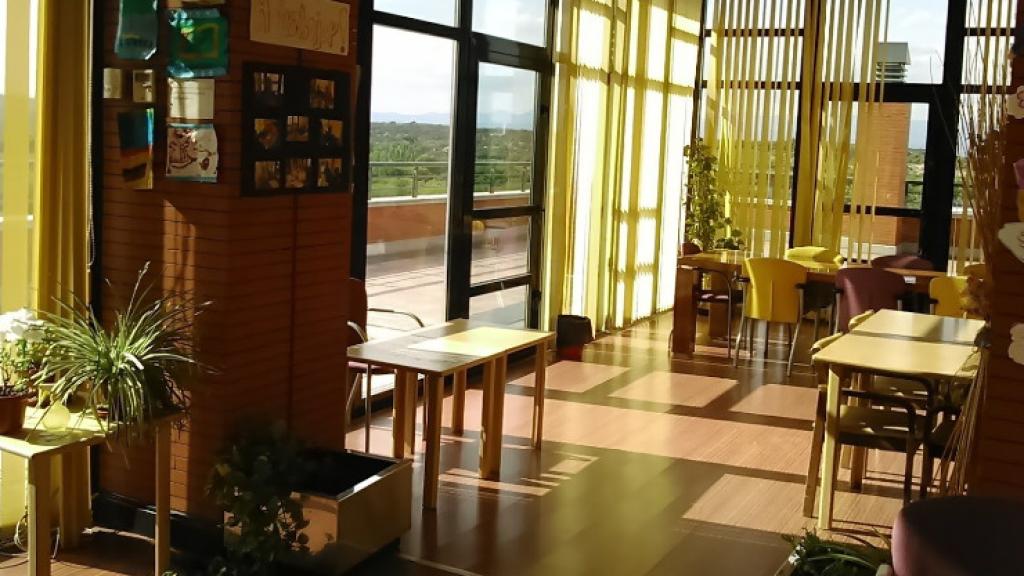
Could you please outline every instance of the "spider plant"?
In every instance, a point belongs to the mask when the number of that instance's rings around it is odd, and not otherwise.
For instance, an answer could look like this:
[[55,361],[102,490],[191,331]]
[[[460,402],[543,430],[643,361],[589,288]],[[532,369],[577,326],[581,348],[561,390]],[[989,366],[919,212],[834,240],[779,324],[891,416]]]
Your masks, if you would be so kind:
[[891,551],[877,547],[866,540],[849,534],[847,536],[859,542],[862,546],[850,546],[824,540],[814,532],[808,531],[801,537],[784,535],[784,539],[794,547],[790,562],[794,569],[791,576],[875,576],[883,565],[892,565]]
[[151,421],[162,416],[188,409],[187,391],[199,368],[192,343],[192,320],[207,304],[196,306],[190,300],[175,294],[157,296],[153,294],[153,285],[145,281],[149,266],[148,262],[140,271],[126,305],[116,312],[109,328],[105,327],[87,305],[75,296],[72,303],[60,302],[60,314],[50,315],[48,334],[49,346],[38,375],[39,381],[53,381],[52,396],[66,404],[74,396],[84,396],[86,411],[96,418],[106,432],[113,424],[116,436],[131,438],[139,437]]

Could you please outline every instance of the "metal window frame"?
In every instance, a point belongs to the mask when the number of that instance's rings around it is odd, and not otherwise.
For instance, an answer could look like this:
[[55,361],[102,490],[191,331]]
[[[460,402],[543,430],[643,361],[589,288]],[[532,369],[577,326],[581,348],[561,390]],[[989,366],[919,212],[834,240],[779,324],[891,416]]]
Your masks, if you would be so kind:
[[[359,56],[360,76],[356,115],[356,183],[353,208],[351,275],[365,280],[369,191],[370,116],[372,77],[373,31],[376,24],[452,40],[456,49],[446,243],[446,318],[469,317],[470,298],[520,286],[529,286],[526,319],[527,327],[538,327],[540,319],[540,291],[548,137],[550,129],[550,102],[553,73],[553,49],[558,0],[546,0],[545,46],[541,47],[472,31],[474,0],[458,0],[455,26],[425,21],[376,10],[373,0],[361,3],[360,19],[361,47]],[[538,72],[534,134],[533,177],[529,205],[478,210],[474,206],[477,104],[479,85],[479,67],[482,62]],[[471,283],[473,220],[530,216],[528,274],[475,284]]]

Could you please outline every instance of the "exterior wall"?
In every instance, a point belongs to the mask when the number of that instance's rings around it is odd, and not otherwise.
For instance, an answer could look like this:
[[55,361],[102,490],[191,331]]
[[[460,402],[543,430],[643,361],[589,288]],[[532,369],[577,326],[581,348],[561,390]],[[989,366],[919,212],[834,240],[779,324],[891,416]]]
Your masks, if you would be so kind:
[[[1024,501],[1024,370],[1008,358],[1009,330],[1013,325],[1024,322],[1024,311],[1021,306],[1024,296],[1024,265],[1000,244],[991,266],[994,283],[992,322],[993,332],[989,371],[989,387],[982,411],[977,449],[977,463],[970,486],[972,492],[985,495],[997,495]],[[1011,120],[1006,132],[1007,144],[1006,164],[1001,180],[1004,186],[1003,195],[1002,216],[1005,222],[1019,221],[1014,173],[1011,162],[1024,157],[1024,120]],[[1024,59],[1017,57],[1013,59],[1013,91],[1024,84]],[[1024,3],[1018,6],[1017,27],[1024,25]]]
[[[191,417],[183,429],[173,435],[172,504],[175,509],[212,518],[218,515],[203,494],[213,458],[237,424],[270,419],[287,420],[298,436],[313,444],[337,448],[343,442],[341,373],[345,360],[347,282],[350,256],[351,194],[307,195],[297,197],[241,198],[241,138],[250,131],[241,125],[242,68],[247,61],[348,71],[352,77],[352,102],[355,98],[358,0],[348,0],[352,7],[350,56],[341,57],[248,41],[250,1],[234,0],[219,8],[230,20],[230,74],[216,80],[216,124],[220,156],[219,180],[214,184],[175,182],[163,177],[166,143],[161,125],[166,111],[165,57],[167,28],[162,10],[160,51],[148,62],[121,62],[113,52],[117,2],[107,2],[104,26],[104,65],[128,70],[153,67],[157,72],[156,134],[153,191],[126,190],[119,171],[117,112],[138,106],[129,99],[104,101],[102,265],[111,287],[102,294],[104,315],[109,320],[117,303],[116,295],[127,293],[139,267],[149,260],[162,287],[191,293],[198,301],[213,300],[213,307],[197,321],[196,334],[202,361],[218,370],[195,385]],[[122,454],[101,454],[100,488],[144,502],[152,502],[152,459],[149,447],[136,447]]]

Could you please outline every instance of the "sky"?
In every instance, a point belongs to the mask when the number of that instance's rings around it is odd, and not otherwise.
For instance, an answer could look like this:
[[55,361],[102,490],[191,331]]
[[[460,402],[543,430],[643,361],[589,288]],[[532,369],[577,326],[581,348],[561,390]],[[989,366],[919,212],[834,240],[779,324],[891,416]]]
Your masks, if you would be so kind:
[[[412,119],[440,123],[450,118],[455,51],[453,42],[402,31],[378,27],[375,33],[372,118],[377,121]],[[934,83],[941,80],[944,41],[945,13],[943,0],[891,0],[888,42],[909,42],[911,54],[908,82]],[[537,43],[542,42],[544,0],[476,0],[474,29],[502,36],[514,36],[520,39],[531,38]],[[454,26],[456,0],[377,0],[376,9]],[[504,92],[505,117],[523,117],[533,106],[533,85],[518,78],[506,78],[504,85],[497,76],[490,81],[496,92]],[[915,106],[913,114],[912,146],[923,147],[928,106]]]

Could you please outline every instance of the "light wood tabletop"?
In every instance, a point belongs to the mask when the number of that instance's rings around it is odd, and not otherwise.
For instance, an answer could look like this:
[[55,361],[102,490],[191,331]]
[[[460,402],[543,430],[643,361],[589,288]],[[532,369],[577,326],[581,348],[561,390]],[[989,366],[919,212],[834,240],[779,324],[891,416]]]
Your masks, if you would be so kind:
[[[555,339],[555,333],[536,330],[502,327],[479,321],[460,319],[437,326],[428,327],[387,339],[348,347],[348,360],[396,370],[394,397],[393,438],[393,456],[401,459],[415,452],[415,414],[417,399],[417,373],[425,376],[425,404],[424,509],[436,508],[438,487],[441,415],[444,393],[444,377],[454,375],[452,431],[461,435],[468,369],[483,366],[483,404],[480,472],[481,478],[496,479],[500,473],[504,396],[508,354],[535,347],[535,390],[532,440],[534,447],[540,448],[543,432],[543,418],[548,345]],[[352,383],[347,373],[344,380],[346,387]]]
[[[840,391],[849,379],[851,373],[891,375],[925,379],[931,381],[968,381],[974,378],[977,368],[977,350],[965,344],[918,340],[899,336],[871,335],[860,333],[846,333],[813,356],[814,363],[823,363],[829,365],[829,377],[826,395],[825,433],[820,460],[821,487],[818,503],[818,528],[825,530],[831,529],[835,489],[840,406]],[[877,324],[882,325],[891,316],[886,313]],[[812,491],[814,484],[809,476],[807,489]]]
[[[87,448],[107,441],[117,430],[116,425],[104,427],[93,416],[80,413],[72,413],[65,429],[57,431],[47,430],[40,425],[46,410],[31,407],[26,409],[26,421],[21,431],[8,435],[0,435],[0,451],[26,459],[28,466],[28,511],[29,529],[28,572],[29,576],[51,576],[51,475],[53,459],[58,456],[87,462]],[[156,496],[154,575],[161,576],[170,568],[170,470],[171,466],[170,431],[173,421],[183,418],[184,414],[173,414],[154,422],[155,434]],[[60,522],[62,543],[69,548],[77,545],[86,511],[78,510],[72,495],[84,482],[87,487],[89,479],[76,473],[85,466],[65,464],[62,468],[62,492]]]
[[921,341],[973,345],[976,337],[985,324],[983,320],[947,317],[903,311],[883,309],[875,312],[867,319],[851,331],[856,334],[903,338]]

